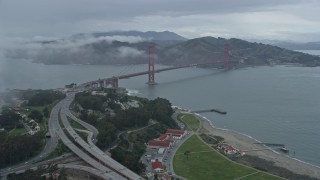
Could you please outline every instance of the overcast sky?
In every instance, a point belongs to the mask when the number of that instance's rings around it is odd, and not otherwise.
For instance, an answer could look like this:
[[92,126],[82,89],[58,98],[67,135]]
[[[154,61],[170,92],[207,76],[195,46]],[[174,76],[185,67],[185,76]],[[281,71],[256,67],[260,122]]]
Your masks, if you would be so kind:
[[230,38],[231,37],[250,39],[304,41],[320,41],[320,1],[316,0],[125,0],[127,1],[119,0],[0,0],[0,38],[6,38],[35,37],[39,36],[52,37],[62,37],[77,33],[81,33],[116,30],[163,31],[167,30],[175,32],[187,38],[192,38],[204,36],[209,36]]

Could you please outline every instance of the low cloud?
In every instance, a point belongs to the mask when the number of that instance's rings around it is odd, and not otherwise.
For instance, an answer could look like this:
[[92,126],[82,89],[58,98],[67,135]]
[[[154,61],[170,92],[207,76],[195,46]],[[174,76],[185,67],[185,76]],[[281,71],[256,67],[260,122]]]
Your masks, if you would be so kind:
[[29,40],[16,38],[7,41],[6,45],[2,44],[5,50],[5,55],[7,58],[22,59],[29,59],[35,62],[47,64],[111,64],[132,63],[138,59],[145,59],[145,54],[144,50],[138,49],[135,45],[135,43],[145,42],[147,39],[137,36],[104,36],[96,37],[89,35],[80,35],[76,37],[64,38],[36,36]]
[[141,56],[145,53],[142,51],[138,50],[134,48],[128,47],[120,47],[118,48],[119,56],[124,58],[127,57],[134,57]]

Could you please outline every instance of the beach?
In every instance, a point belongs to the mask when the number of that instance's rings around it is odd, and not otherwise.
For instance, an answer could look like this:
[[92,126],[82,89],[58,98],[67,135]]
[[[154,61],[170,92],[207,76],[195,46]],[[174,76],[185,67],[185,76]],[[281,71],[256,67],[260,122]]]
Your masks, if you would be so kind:
[[238,149],[244,151],[248,155],[258,157],[265,160],[274,162],[274,165],[280,167],[287,169],[297,174],[306,175],[316,178],[320,178],[320,168],[310,164],[294,159],[283,154],[277,153],[265,146],[260,144],[254,144],[260,142],[246,135],[230,130],[216,128],[211,125],[210,121],[200,116],[197,116],[200,121],[201,126],[200,133],[206,133],[211,134],[215,136],[220,136],[224,138],[226,143],[233,146]]

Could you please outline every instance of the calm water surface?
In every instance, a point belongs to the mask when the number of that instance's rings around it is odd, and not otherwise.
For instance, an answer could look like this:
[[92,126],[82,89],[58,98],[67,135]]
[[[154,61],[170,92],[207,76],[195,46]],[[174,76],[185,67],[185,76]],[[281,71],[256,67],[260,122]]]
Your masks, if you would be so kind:
[[[302,160],[320,166],[320,160],[320,88],[320,67],[313,68],[286,66],[276,66],[274,67],[259,67],[223,72],[211,69],[190,68],[177,70],[156,74],[157,86],[149,86],[145,84],[148,77],[144,76],[120,81],[120,86],[133,90],[139,95],[150,98],[162,97],[167,98],[175,105],[195,110],[199,109],[216,108],[229,112],[226,116],[210,113],[203,114],[217,127],[230,129],[247,134],[263,142],[284,143],[291,151],[295,151],[295,157]],[[146,65],[132,66],[108,66],[88,65],[84,66],[78,65],[49,65],[35,64],[25,60],[9,60],[2,58],[0,62],[0,91],[16,88],[22,89],[33,88],[57,88],[73,82],[80,83],[95,79],[131,72],[135,72],[148,69]],[[164,66],[156,66],[159,68]]]

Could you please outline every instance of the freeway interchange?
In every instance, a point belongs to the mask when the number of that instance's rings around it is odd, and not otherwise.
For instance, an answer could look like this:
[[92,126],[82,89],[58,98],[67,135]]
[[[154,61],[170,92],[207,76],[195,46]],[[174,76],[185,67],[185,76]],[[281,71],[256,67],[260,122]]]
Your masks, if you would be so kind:
[[[75,169],[85,171],[103,179],[115,179],[119,180],[124,179],[130,179],[134,180],[143,178],[141,177],[129,169],[119,163],[110,157],[97,147],[92,141],[98,133],[97,129],[89,124],[75,117],[70,111],[69,107],[73,100],[76,92],[70,92],[66,94],[66,98],[62,100],[54,106],[51,112],[49,121],[48,125],[51,138],[49,138],[45,147],[42,153],[28,162],[9,168],[1,170],[0,172],[3,177],[11,173],[26,170],[35,167],[39,164],[48,163],[44,162],[35,163],[41,160],[46,155],[54,150],[58,143],[59,138],[71,151],[88,164],[91,166],[86,166],[70,164],[59,164],[58,167],[62,167],[70,169]],[[76,121],[86,128],[89,135],[88,142],[84,141],[73,128],[68,121],[68,117]],[[60,119],[61,125],[59,122]]]

